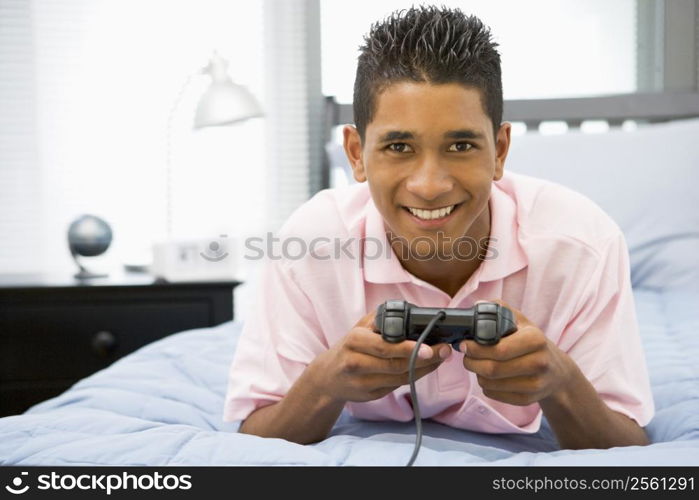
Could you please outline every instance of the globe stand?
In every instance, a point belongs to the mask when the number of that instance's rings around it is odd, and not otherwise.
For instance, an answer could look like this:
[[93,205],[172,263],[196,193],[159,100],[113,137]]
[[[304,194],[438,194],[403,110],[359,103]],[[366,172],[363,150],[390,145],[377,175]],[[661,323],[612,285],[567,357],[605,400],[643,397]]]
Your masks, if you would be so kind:
[[96,273],[88,270],[80,263],[78,259],[78,255],[72,250],[71,254],[76,264],[79,268],[79,272],[74,274],[74,278],[80,280],[85,280],[97,278],[105,278],[109,275],[105,273]]

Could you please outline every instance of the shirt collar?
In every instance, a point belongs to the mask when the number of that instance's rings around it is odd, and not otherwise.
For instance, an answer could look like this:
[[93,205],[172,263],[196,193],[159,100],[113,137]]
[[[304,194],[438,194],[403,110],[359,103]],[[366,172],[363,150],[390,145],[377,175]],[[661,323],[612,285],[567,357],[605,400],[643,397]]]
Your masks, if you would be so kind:
[[[514,201],[495,181],[492,186],[489,202],[491,211],[491,224],[490,243],[486,258],[476,272],[479,282],[496,281],[514,273],[527,266],[527,258],[519,242],[518,233],[517,209]],[[399,260],[391,249],[386,232],[383,218],[370,197],[365,208],[365,239],[362,254],[365,280],[374,283],[399,283],[420,280],[403,268]]]

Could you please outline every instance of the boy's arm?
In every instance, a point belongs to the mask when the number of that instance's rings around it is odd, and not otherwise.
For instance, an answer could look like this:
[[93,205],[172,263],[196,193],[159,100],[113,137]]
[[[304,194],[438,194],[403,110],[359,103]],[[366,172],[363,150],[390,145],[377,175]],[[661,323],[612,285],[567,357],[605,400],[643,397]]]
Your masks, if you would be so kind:
[[311,365],[294,384],[284,398],[277,402],[254,411],[241,425],[239,432],[258,436],[279,438],[302,444],[314,443],[325,439],[340,415],[344,406],[344,401],[330,398],[324,395],[314,386]]
[[568,312],[567,324],[554,340],[546,337],[540,328],[515,309],[501,301],[495,300],[513,311],[519,330],[494,346],[480,346],[469,340],[463,366],[475,373],[486,397],[516,405],[539,404],[563,448],[608,448],[613,446],[644,445],[649,443],[643,428],[653,416],[654,406],[639,330],[630,278],[629,254],[623,235],[617,230],[597,252],[600,258],[585,275],[586,284],[578,290],[579,282],[575,282],[573,287],[559,292],[577,294],[577,306]]
[[578,449],[585,448],[609,448],[617,446],[649,445],[648,438],[644,430],[635,421],[624,415],[610,409],[601,399],[592,385],[585,377],[574,362],[570,358],[570,379],[559,391],[540,401],[540,405],[562,448]]
[[[239,432],[266,437],[280,438],[302,444],[317,442],[326,439],[347,401],[362,402],[378,399],[388,394],[400,386],[408,383],[408,364],[415,342],[409,341],[393,344],[386,342],[372,330],[376,311],[372,310],[360,320],[341,341],[315,358],[293,384],[285,396],[277,402],[259,409],[250,414],[240,427]],[[445,343],[429,346],[422,344],[415,365],[415,378],[420,378],[436,369],[451,353],[451,347]]]
[[518,331],[493,346],[482,346],[470,340],[462,342],[460,351],[465,352],[463,363],[466,369],[477,374],[477,380],[487,397],[506,403],[520,406],[539,403],[562,448],[608,448],[616,446],[647,445],[648,440],[644,430],[633,420],[608,407],[571,357],[561,350],[519,311],[501,300],[492,300],[511,309],[515,315]]
[[[408,382],[408,359],[416,342],[408,341],[391,345],[374,332],[374,309],[364,316],[340,339],[332,346],[328,345],[310,298],[294,277],[292,267],[282,261],[269,261],[263,270],[256,304],[251,317],[245,322],[229,372],[229,381],[224,410],[224,421],[244,421],[238,431],[261,436],[281,438],[304,444],[321,440],[327,436],[347,401],[359,402],[379,399]],[[423,344],[421,351],[428,354],[416,361],[416,378],[420,377],[437,368],[442,359],[438,354],[441,347],[449,354],[452,347],[442,344],[430,347]]]

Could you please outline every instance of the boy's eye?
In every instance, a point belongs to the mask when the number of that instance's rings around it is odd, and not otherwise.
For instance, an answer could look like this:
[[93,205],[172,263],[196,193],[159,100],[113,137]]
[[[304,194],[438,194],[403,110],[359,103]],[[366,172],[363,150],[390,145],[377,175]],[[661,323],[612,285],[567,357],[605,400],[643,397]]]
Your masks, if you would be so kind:
[[[467,142],[458,142],[451,145],[448,150],[450,152],[467,152],[473,149],[473,145]],[[392,143],[387,146],[387,149],[394,152],[401,153],[411,152],[412,148],[406,143]]]
[[387,146],[387,148],[391,151],[400,153],[407,152],[405,148],[409,148],[409,145],[406,143],[392,143]]
[[472,149],[473,145],[469,143],[465,142],[458,142],[451,145],[448,151],[453,152],[466,152]]

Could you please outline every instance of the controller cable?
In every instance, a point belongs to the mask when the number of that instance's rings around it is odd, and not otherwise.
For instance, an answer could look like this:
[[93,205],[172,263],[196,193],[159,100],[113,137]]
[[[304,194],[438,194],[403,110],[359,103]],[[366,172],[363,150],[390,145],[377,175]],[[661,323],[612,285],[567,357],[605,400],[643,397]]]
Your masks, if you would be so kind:
[[406,466],[412,466],[419,452],[422,439],[422,426],[418,398],[415,386],[415,365],[419,349],[438,321],[442,321],[446,316],[445,310],[440,310],[433,317],[423,331],[416,342],[409,359],[409,379],[412,402],[416,427],[416,439],[413,453]]

